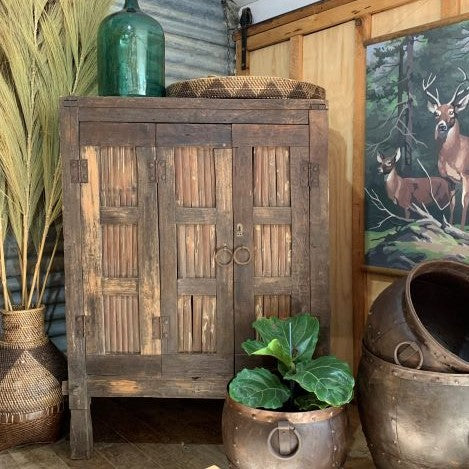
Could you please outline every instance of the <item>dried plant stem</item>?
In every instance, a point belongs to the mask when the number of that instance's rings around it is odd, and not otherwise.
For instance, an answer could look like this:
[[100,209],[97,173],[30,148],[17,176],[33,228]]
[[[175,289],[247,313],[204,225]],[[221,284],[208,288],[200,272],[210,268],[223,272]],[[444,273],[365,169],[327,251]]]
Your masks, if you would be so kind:
[[72,94],[83,95],[93,94],[96,89],[96,38],[99,25],[110,9],[114,0],[28,0],[26,8],[25,0],[0,0],[0,268],[4,308],[11,310],[12,297],[8,287],[7,265],[5,257],[5,243],[14,238],[20,277],[20,307],[28,309],[43,300],[47,283],[60,240],[59,234],[56,239],[49,259],[49,232],[54,228],[60,233],[62,197],[61,176],[61,159],[59,147],[59,118],[57,110],[60,97]]
[[53,250],[51,254],[45,274],[42,284],[42,288],[38,297],[37,306],[38,308],[42,303],[45,291],[46,286],[48,281],[51,269],[59,243],[60,239],[61,231],[58,231],[57,234],[56,239]]
[[0,245],[0,267],[4,300],[4,308],[8,311],[12,309],[11,304],[10,296],[7,284],[7,278],[5,261],[4,246],[3,241]]
[[[39,281],[40,267],[41,265],[48,234],[50,226],[49,222],[46,219],[46,223],[42,235],[42,237],[39,248],[31,285],[28,301],[24,303],[26,308],[26,309],[30,309],[34,293],[35,286]],[[38,293],[39,291],[39,285],[38,287]]]

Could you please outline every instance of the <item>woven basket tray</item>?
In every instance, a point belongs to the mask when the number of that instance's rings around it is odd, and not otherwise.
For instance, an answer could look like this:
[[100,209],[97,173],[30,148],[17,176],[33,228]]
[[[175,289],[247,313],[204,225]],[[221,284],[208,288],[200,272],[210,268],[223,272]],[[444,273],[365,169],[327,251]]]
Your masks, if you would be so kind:
[[325,90],[322,88],[311,83],[282,78],[257,76],[227,76],[225,77],[210,77],[197,79],[175,83],[169,86],[166,91],[167,97],[192,98],[255,99],[325,99]]

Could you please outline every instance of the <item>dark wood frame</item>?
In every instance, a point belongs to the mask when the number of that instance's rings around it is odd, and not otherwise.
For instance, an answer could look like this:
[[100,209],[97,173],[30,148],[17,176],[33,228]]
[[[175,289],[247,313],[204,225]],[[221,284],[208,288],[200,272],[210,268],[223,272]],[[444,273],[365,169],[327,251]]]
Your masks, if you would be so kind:
[[[90,272],[88,263],[97,261],[88,244],[94,241],[85,237],[82,198],[83,189],[95,175],[80,151],[80,145],[131,145],[140,147],[136,153],[140,161],[146,160],[144,172],[151,166],[155,171],[153,178],[156,185],[171,177],[171,167],[164,164],[168,148],[176,146],[213,144],[220,155],[230,153],[233,157],[233,208],[234,226],[240,220],[244,222],[245,238],[242,242],[252,246],[253,207],[249,190],[250,178],[249,158],[255,146],[290,146],[292,158],[292,197],[295,201],[290,214],[295,226],[301,227],[293,241],[293,264],[291,293],[293,301],[292,314],[309,310],[320,317],[322,329],[319,351],[326,354],[329,349],[329,250],[328,213],[327,104],[319,100],[237,100],[149,98],[70,98],[63,99],[61,109],[64,204],[64,221],[69,381],[64,384],[64,393],[69,395],[71,415],[71,436],[72,458],[90,458],[92,449],[92,429],[90,413],[90,398],[104,396],[178,397],[223,398],[232,373],[246,364],[245,356],[241,354],[240,343],[252,334],[250,324],[255,317],[251,302],[254,276],[252,266],[233,266],[233,284],[227,288],[218,282],[217,292],[234,296],[234,332],[231,327],[219,329],[220,338],[227,343],[224,352],[208,361],[200,360],[200,355],[184,356],[168,353],[175,350],[171,337],[177,333],[166,314],[168,294],[157,309],[158,315],[141,322],[144,335],[161,341],[161,352],[148,350],[140,355],[106,355],[98,345],[86,342],[93,324],[93,309],[97,307],[86,295],[86,288],[92,290],[93,282],[84,272]],[[141,220],[162,226],[163,218],[174,212],[169,205],[157,211],[148,210]],[[143,209],[171,198],[159,199],[154,189],[146,189],[141,196]],[[153,265],[144,255],[138,259],[146,282],[156,278]],[[145,235],[139,240],[156,252],[159,238]],[[278,223],[278,210],[270,209],[258,215]],[[130,209],[122,215],[107,209],[106,217],[133,216]],[[122,289],[136,290],[132,281],[119,283]],[[233,236],[233,227],[221,225],[220,229],[228,236]],[[172,288],[161,270],[161,288]],[[167,235],[159,232],[160,242],[168,243]],[[132,132],[118,132],[127,125],[131,125]],[[145,286],[145,292],[152,291],[157,283]],[[112,281],[105,284],[111,290],[117,286]],[[158,302],[161,296],[157,295],[148,301]],[[187,369],[197,374],[197,379],[188,374]],[[166,169],[162,171],[159,166],[162,161]]]

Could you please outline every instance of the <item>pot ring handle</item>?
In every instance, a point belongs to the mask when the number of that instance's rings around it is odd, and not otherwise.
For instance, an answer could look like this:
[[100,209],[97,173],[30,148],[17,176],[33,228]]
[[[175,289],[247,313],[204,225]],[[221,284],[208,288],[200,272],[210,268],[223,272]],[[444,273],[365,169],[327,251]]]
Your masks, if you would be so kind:
[[[267,444],[270,453],[276,458],[282,460],[289,460],[294,458],[298,453],[302,445],[302,440],[300,435],[293,425],[291,425],[289,421],[280,421],[274,429],[270,433],[268,437]],[[274,436],[278,433],[278,446],[273,444],[274,440]]]
[[[394,361],[396,365],[403,366],[409,368],[413,368],[418,370],[422,367],[424,360],[423,353],[419,345],[415,342],[405,341],[400,343],[395,347],[394,354]],[[415,368],[407,365],[408,360],[415,355],[416,352],[419,356],[419,360],[418,364]],[[406,347],[400,359],[399,354],[400,351],[405,345]],[[404,365],[400,360],[404,360]]]

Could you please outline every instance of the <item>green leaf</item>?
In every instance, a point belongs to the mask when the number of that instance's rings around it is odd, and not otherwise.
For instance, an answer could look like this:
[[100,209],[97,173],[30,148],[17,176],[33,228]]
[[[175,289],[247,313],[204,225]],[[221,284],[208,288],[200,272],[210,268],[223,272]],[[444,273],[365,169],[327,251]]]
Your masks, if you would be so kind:
[[319,400],[325,402],[334,407],[338,407],[351,401],[355,382],[349,367],[346,363],[339,360],[335,357],[331,356],[324,356],[312,361],[299,363],[296,367],[296,372],[286,373],[285,379],[296,381],[301,387],[307,391],[315,394]]
[[303,411],[320,410],[330,407],[331,406],[327,403],[320,401],[314,394],[310,393],[305,395],[299,396],[294,401],[299,410]]
[[236,377],[229,383],[229,394],[232,399],[242,404],[255,408],[278,409],[290,398],[290,391],[288,387],[281,383],[280,379],[269,371],[262,368],[257,368],[253,370],[245,369],[238,373]]
[[278,339],[273,339],[267,346],[260,342],[252,340],[247,341],[243,343],[243,349],[250,355],[263,355],[272,356],[276,358],[287,367],[288,371],[295,367],[294,366],[292,358],[290,357],[288,349],[284,349],[282,345]]
[[290,348],[290,336],[289,325],[291,324],[291,333],[293,357],[294,363],[298,363],[306,360],[310,360],[314,352],[317,342],[319,334],[319,321],[308,313],[281,320],[275,317],[269,318],[260,318],[253,323],[253,327],[258,333],[264,343],[269,344],[273,339],[278,339],[283,349],[289,352]]
[[246,341],[242,343],[242,347],[245,352],[249,355],[253,354],[257,351],[263,349],[266,345],[265,343],[254,340],[246,340]]

